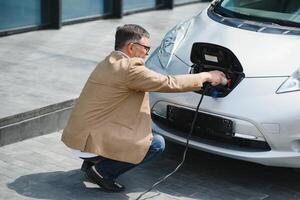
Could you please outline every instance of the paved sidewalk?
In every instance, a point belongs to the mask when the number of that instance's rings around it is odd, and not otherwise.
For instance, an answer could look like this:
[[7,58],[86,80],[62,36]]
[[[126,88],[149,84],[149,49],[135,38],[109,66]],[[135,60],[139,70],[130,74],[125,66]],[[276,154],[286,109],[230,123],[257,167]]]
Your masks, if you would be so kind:
[[100,61],[112,51],[114,46],[114,36],[116,27],[128,23],[140,24],[150,32],[152,51],[159,45],[163,37],[167,31],[178,23],[191,17],[199,13],[203,8],[207,7],[208,3],[197,3],[191,5],[176,7],[172,10],[159,10],[135,14],[123,17],[122,19],[108,19],[79,24],[64,26],[59,30],[43,30],[8,36],[0,38],[0,105],[0,123],[2,118],[14,115],[61,102],[77,98],[83,86],[89,75],[99,61]]
[[[0,148],[0,200],[34,200],[38,199],[57,200],[92,200],[135,199],[139,194],[147,189],[158,179],[174,169],[179,162],[182,155],[183,147],[169,143],[167,145],[167,149],[160,158],[151,163],[136,168],[120,177],[120,182],[126,185],[127,189],[122,193],[104,193],[95,185],[86,181],[84,177],[84,173],[79,170],[81,162],[80,160],[72,156],[68,149],[60,142],[60,132],[42,136],[5,146]],[[190,150],[187,161],[181,169],[152,192],[146,195],[143,199],[164,200],[191,200],[195,199],[208,200],[300,200],[300,173],[290,169],[266,167],[254,164],[221,157],[199,152],[200,151]]]
[[125,16],[121,19],[108,19],[79,24],[64,26],[59,30],[43,30],[8,36],[9,37],[0,37],[0,146],[9,144],[32,137],[49,133],[62,129],[65,125],[75,100],[79,95],[83,86],[91,72],[99,62],[105,58],[113,49],[115,31],[118,26],[128,23],[140,24],[150,32],[151,52],[159,45],[166,32],[180,22],[200,13],[204,8],[208,6],[208,2],[202,2],[184,6],[176,7],[172,10],[158,10]]

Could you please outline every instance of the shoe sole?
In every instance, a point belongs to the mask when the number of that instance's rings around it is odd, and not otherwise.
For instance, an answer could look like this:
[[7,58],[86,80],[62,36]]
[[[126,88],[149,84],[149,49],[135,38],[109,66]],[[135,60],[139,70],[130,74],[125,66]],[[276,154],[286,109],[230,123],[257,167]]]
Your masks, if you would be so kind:
[[116,193],[121,192],[125,190],[125,186],[123,189],[117,190],[114,191],[114,190],[107,189],[105,185],[101,183],[97,183],[97,181],[93,178],[93,174],[89,174],[92,172],[89,172],[93,170],[92,169],[86,172],[86,178],[92,182],[93,183],[98,185],[99,187],[100,185],[100,189],[103,191],[110,193]]

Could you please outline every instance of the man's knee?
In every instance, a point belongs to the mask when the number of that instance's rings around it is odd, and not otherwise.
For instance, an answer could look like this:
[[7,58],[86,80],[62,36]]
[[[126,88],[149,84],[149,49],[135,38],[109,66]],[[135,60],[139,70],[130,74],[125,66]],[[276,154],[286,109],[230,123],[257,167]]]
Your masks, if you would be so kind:
[[160,153],[164,151],[165,147],[165,139],[160,135],[155,134],[153,137],[153,143],[152,147],[156,150],[154,151],[157,151],[157,153]]

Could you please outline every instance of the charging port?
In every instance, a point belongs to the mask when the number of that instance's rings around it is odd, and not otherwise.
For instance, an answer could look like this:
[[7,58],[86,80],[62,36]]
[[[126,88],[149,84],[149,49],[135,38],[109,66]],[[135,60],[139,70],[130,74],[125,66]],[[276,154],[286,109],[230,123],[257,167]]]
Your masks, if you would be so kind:
[[[210,71],[215,70],[219,70],[225,73],[228,83],[225,85],[221,85],[210,87],[207,91],[205,95],[216,97],[224,97],[228,95],[242,80],[245,76],[243,72],[243,69],[239,61],[235,55],[228,49],[224,47],[218,45],[207,43],[194,43],[192,49],[190,58],[192,63],[191,69],[190,73],[197,73]],[[202,94],[202,90],[196,92]]]

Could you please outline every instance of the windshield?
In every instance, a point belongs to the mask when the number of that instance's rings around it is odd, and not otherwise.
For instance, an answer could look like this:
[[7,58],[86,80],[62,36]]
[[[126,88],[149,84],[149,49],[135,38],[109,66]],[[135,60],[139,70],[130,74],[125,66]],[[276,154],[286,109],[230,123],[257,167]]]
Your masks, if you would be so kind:
[[236,17],[245,19],[263,21],[276,23],[281,25],[294,26],[300,27],[300,0],[223,0],[217,5],[216,9],[228,17]]

